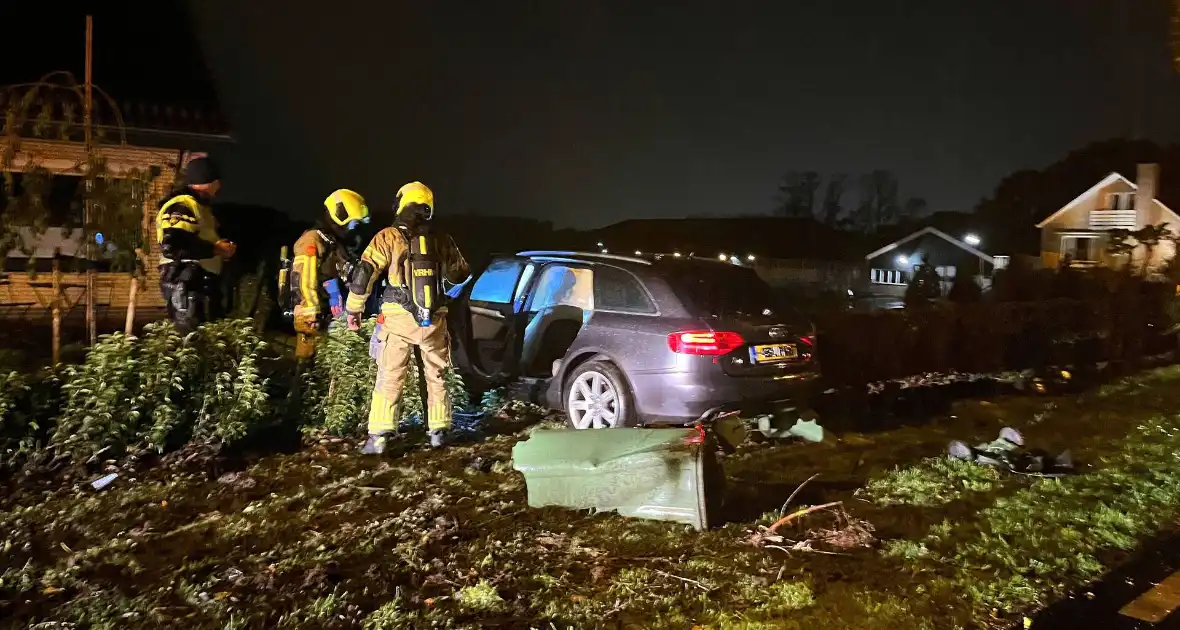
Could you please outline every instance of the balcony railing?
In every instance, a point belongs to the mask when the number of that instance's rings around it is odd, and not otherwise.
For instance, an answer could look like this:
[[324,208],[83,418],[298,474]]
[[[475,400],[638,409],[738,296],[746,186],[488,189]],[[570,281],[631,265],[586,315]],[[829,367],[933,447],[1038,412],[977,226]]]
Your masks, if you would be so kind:
[[1137,216],[1136,210],[1108,209],[1106,210],[1093,210],[1090,214],[1090,229],[1095,230],[1101,230],[1122,229],[1133,230],[1136,228]]

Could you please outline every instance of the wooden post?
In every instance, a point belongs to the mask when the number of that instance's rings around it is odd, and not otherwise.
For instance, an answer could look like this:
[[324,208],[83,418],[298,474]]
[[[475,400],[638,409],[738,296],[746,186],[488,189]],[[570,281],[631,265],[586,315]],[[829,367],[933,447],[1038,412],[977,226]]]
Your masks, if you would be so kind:
[[55,366],[60,363],[61,329],[61,282],[60,259],[60,248],[55,248],[52,263],[52,296],[51,300],[52,318],[52,361]]
[[86,316],[89,345],[93,346],[97,339],[97,332],[95,308],[96,274],[94,267],[95,258],[93,244],[91,202],[92,185],[91,172],[93,168],[92,121],[92,43],[93,23],[92,16],[87,15],[86,20],[85,45],[85,72],[84,133],[88,172],[86,196],[84,203],[84,222],[83,237],[87,263],[86,278]]
[[144,253],[142,249],[137,248],[135,251],[136,257],[134,269],[131,276],[131,281],[129,291],[129,299],[125,323],[125,334],[130,337],[134,332],[134,324],[138,289],[141,279],[140,267],[144,257]]

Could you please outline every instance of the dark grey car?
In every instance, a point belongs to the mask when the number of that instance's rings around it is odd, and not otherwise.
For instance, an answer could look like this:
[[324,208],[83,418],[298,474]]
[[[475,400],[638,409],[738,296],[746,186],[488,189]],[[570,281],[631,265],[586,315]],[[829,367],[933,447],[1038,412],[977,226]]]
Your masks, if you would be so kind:
[[749,268],[711,260],[667,256],[657,259],[574,252],[532,251],[495,257],[460,291],[448,317],[455,341],[454,356],[458,368],[484,385],[511,384],[531,400],[565,412],[574,428],[590,428],[695,423],[736,411],[744,414],[769,412],[781,407],[807,407],[818,383],[814,328],[798,314],[775,304],[770,288]]

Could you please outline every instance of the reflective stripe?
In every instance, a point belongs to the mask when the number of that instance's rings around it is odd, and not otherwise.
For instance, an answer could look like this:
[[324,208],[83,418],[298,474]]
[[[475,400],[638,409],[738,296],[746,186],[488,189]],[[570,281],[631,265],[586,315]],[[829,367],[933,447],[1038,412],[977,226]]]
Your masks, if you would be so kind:
[[378,390],[374,389],[371,403],[371,407],[368,424],[368,430],[370,434],[374,434],[394,431],[397,426],[397,421],[400,416],[400,400],[390,401]]
[[[181,194],[170,199],[163,204],[157,214],[156,234],[158,243],[163,242],[163,234],[166,229],[178,229],[195,234],[202,240],[211,243],[215,243],[220,240],[211,211],[206,210],[196,198],[188,194]],[[220,274],[222,266],[222,258],[215,256],[197,261],[205,271],[214,274]],[[160,264],[167,264],[174,261],[161,255]]]
[[449,400],[449,396],[447,401],[428,405],[427,414],[427,426],[429,430],[450,429],[452,422],[451,406]]
[[383,269],[388,266],[389,260],[384,253],[374,248],[370,248],[366,253],[367,253],[375,268],[379,269]]
[[303,304],[309,306],[318,307],[319,303],[319,298],[318,287],[316,281],[316,268],[318,261],[314,256],[300,255],[295,257],[295,266],[301,266],[298,272],[299,276],[300,292]]
[[196,222],[180,216],[172,215],[166,215],[159,220],[160,229],[181,229],[187,232],[196,233],[200,230]]
[[361,313],[364,309],[367,297],[355,294],[350,292],[346,300],[345,309],[351,313]]

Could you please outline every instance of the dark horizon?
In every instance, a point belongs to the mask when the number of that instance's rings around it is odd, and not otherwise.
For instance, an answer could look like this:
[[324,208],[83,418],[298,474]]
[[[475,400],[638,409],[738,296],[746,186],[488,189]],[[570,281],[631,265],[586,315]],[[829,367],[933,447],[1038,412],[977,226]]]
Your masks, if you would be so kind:
[[[713,3],[680,3],[675,9],[609,1],[554,5],[530,1],[495,6],[373,4],[370,8],[333,7],[333,11],[299,10],[311,4],[227,0],[151,3],[137,1],[95,10],[95,82],[124,99],[219,101],[238,142],[218,153],[226,170],[226,200],[275,207],[303,220],[313,217],[330,190],[346,186],[364,193],[374,207],[387,206],[400,183],[420,178],[436,190],[440,212],[529,217],[558,227],[596,228],[629,218],[735,216],[771,213],[781,177],[790,170],[858,175],[880,167],[896,173],[903,197],[925,197],[929,211],[970,211],[1010,172],[1042,167],[1093,141],[1112,137],[1147,138],[1162,144],[1180,139],[1180,78],[1174,77],[1168,63],[1168,2],[1157,0],[1129,6],[1113,0],[862,3],[849,1],[800,7],[752,0],[720,9]],[[57,19],[52,26],[17,29],[13,46],[36,51],[27,63],[3,71],[5,83],[72,68],[81,77],[84,11],[77,12],[76,29]],[[47,25],[46,10],[4,8],[4,16],[26,24]]]

